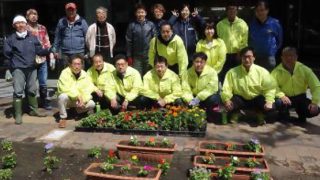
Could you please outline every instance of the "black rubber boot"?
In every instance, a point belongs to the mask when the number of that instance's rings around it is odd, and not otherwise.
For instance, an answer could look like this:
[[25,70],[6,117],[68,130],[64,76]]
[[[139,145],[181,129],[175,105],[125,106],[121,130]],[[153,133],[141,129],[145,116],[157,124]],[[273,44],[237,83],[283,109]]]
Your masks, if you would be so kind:
[[50,102],[47,98],[47,87],[40,87],[39,91],[40,97],[40,106],[45,109],[47,110],[51,110],[52,109],[52,105],[51,107]]

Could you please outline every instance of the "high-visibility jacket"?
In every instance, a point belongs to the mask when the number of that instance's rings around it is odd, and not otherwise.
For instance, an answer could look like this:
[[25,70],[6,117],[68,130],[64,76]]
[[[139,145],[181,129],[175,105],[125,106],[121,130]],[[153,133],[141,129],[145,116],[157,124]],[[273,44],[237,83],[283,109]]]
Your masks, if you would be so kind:
[[266,102],[274,103],[275,93],[276,89],[275,84],[270,74],[267,70],[260,66],[252,64],[248,73],[242,64],[238,66],[229,70],[226,75],[222,89],[221,97],[223,102],[229,101],[234,95],[238,95],[242,97],[247,100],[250,100],[260,95],[264,95]]
[[187,82],[183,82],[183,99],[187,102],[189,102],[195,97],[199,99],[202,101],[206,100],[207,98],[215,93],[217,93],[218,89],[218,77],[216,72],[214,69],[207,65],[206,64],[202,72],[199,77],[196,72],[194,67],[189,68],[187,76]]
[[143,95],[152,99],[157,100],[161,98],[165,100],[166,103],[172,103],[177,99],[181,97],[181,90],[182,92],[179,76],[169,69],[167,69],[161,80],[154,69],[147,72],[145,76],[144,74],[143,80],[144,86],[143,85],[142,95]]
[[295,66],[292,74],[287,70],[283,67],[282,63],[277,66],[272,72],[271,74],[274,79],[276,82],[277,86],[276,97],[280,98],[284,96],[288,96],[289,97],[298,95],[306,93],[308,87],[310,89],[312,96],[312,102],[316,104],[320,103],[320,83],[318,78],[317,77],[310,68],[301,63],[297,61],[295,64]]

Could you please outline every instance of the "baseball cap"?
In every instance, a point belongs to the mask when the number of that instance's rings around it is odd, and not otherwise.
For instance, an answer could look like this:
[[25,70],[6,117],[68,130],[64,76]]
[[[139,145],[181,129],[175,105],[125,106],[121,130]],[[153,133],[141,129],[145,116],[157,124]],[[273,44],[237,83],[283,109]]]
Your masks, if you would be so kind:
[[77,9],[76,4],[71,2],[69,4],[68,2],[65,6],[65,9]]

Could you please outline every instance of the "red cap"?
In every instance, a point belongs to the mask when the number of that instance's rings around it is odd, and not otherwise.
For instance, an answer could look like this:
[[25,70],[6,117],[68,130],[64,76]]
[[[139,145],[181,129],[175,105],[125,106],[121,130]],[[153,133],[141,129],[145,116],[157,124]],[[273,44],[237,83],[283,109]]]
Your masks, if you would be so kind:
[[74,3],[70,2],[72,3],[67,3],[65,6],[66,11],[68,9],[76,9],[77,8],[75,3]]

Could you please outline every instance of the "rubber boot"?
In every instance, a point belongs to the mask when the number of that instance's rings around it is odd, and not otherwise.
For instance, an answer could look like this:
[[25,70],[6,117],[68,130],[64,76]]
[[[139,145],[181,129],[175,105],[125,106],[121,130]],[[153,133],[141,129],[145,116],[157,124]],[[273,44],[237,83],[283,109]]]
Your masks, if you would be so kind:
[[38,105],[36,96],[30,96],[29,94],[28,99],[28,101],[30,110],[29,115],[32,116],[42,117],[46,117],[46,115],[41,113],[39,113],[38,109]]
[[51,107],[50,102],[47,98],[47,87],[40,87],[39,91],[40,97],[40,101],[41,107],[42,107],[47,110],[52,110],[52,105]]
[[15,124],[22,124],[22,99],[20,98],[14,98],[13,101],[14,112],[15,116],[14,115],[15,120]]

